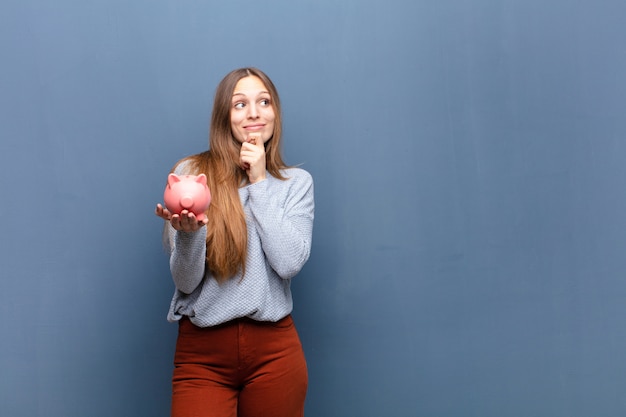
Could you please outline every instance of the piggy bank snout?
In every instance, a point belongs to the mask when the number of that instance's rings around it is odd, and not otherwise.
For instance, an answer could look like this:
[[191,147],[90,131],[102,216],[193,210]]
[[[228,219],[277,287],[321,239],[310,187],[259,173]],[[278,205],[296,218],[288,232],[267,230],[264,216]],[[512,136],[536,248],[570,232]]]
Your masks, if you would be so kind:
[[194,200],[193,196],[189,195],[182,195],[180,199],[180,203],[182,207],[187,209],[191,208],[194,204]]

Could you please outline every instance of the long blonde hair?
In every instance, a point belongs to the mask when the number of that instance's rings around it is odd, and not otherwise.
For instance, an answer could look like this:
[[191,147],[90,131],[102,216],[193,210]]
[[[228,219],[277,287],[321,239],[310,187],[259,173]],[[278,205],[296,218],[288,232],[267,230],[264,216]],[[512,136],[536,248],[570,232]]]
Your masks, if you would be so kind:
[[187,161],[190,172],[195,174],[206,173],[212,197],[211,204],[206,213],[208,218],[206,244],[207,249],[206,264],[215,278],[221,283],[240,272],[244,275],[247,250],[247,230],[244,211],[237,190],[248,182],[247,174],[238,164],[241,144],[235,139],[231,128],[230,113],[232,106],[232,96],[236,85],[240,79],[251,76],[256,76],[262,81],[270,94],[271,102],[275,115],[273,136],[265,143],[266,159],[266,169],[273,176],[281,180],[285,179],[280,171],[286,167],[281,154],[281,136],[282,130],[280,101],[276,88],[268,76],[257,68],[242,68],[232,71],[224,77],[217,87],[214,99],[209,136],[209,150],[186,158],[179,162]]

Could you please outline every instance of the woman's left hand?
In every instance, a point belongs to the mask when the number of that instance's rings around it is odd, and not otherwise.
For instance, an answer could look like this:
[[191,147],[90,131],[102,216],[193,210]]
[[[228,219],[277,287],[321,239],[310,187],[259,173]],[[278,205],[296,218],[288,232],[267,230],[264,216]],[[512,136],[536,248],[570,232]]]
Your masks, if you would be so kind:
[[250,183],[255,183],[264,180],[266,177],[266,167],[265,146],[262,139],[259,137],[250,136],[244,143],[243,141],[240,152],[240,166],[246,171]]

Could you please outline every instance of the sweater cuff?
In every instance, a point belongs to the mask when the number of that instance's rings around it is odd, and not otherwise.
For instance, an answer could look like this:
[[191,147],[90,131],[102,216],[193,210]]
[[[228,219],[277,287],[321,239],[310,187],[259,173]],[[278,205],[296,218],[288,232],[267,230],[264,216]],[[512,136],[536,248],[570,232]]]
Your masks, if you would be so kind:
[[183,245],[193,245],[201,243],[199,242],[205,243],[206,239],[206,225],[203,225],[201,228],[194,232],[176,231],[175,238],[176,246]]
[[260,196],[264,196],[266,195],[268,180],[266,179],[253,184],[248,184],[247,189],[249,196],[256,198],[260,198]]

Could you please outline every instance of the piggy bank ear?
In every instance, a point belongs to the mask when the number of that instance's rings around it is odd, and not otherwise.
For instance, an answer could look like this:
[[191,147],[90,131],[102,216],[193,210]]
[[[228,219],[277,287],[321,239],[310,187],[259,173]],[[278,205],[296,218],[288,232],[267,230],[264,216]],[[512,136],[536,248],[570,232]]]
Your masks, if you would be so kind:
[[206,175],[202,173],[197,176],[195,181],[203,185],[207,185],[207,179]]
[[172,186],[172,185],[181,181],[177,174],[173,174],[175,173],[170,173],[168,176],[168,185]]

